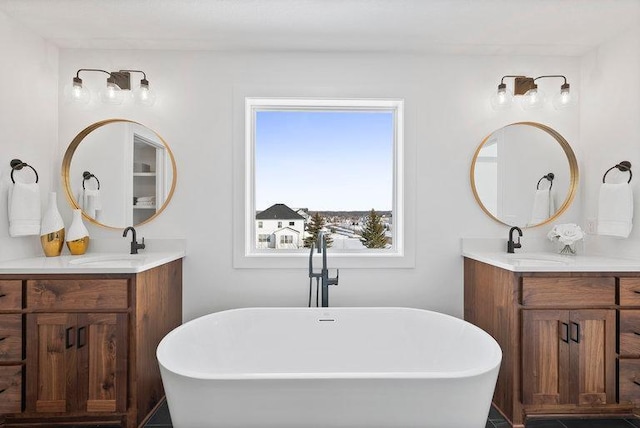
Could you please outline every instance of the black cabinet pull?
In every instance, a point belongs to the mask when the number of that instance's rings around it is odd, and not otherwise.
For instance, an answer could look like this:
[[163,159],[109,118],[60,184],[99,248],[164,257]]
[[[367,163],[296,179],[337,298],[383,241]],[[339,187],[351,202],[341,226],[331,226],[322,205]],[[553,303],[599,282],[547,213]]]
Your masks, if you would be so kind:
[[561,324],[562,324],[561,340],[566,343],[569,343],[569,325],[566,323],[562,322]]
[[0,339],[0,343],[1,342],[7,339],[6,335],[5,337],[1,337]]
[[0,294],[0,298],[7,296],[5,293],[1,293],[3,294]]
[[82,327],[78,328],[77,339],[77,348],[79,349],[85,346],[86,344],[86,325]]
[[638,335],[640,336],[640,333],[635,331],[634,330],[633,334]]
[[[571,340],[575,342],[575,343],[579,343],[580,341],[580,326],[578,323],[572,322],[571,325]],[[575,335],[574,337],[574,333],[575,331]]]
[[6,391],[8,389],[5,388],[0,390],[0,394]]
[[640,290],[633,290],[634,293],[639,294],[640,294]]
[[72,342],[73,334],[70,333],[73,331],[74,327],[69,327],[67,328],[66,329],[66,349],[68,349],[74,346],[74,343]]
[[639,386],[640,386],[640,381],[638,381],[634,379],[633,382],[635,384]]

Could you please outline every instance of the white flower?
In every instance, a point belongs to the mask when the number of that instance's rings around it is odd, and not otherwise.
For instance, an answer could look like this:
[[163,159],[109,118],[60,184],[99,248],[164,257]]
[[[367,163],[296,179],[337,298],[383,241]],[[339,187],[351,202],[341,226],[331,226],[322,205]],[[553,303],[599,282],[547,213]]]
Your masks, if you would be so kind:
[[547,235],[550,241],[557,240],[561,242],[566,245],[571,245],[576,242],[584,238],[584,233],[581,228],[576,224],[570,223],[568,224],[563,224],[555,225],[552,229]]

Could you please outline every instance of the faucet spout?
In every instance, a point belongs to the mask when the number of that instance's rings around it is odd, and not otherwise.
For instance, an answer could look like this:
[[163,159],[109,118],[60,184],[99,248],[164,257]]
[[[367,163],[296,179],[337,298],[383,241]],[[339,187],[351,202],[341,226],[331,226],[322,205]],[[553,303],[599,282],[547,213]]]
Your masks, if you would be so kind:
[[123,237],[126,237],[129,231],[133,232],[132,233],[132,240],[135,241],[136,241],[136,231],[134,227],[130,226],[126,228],[125,228],[123,233]]
[[[521,248],[520,237],[524,236],[522,230],[518,227],[515,226],[510,229],[509,234],[509,239],[507,243],[507,252],[510,253],[514,253],[514,249],[519,248]],[[518,232],[518,235],[517,242],[514,242],[513,238],[513,234],[514,230]]]

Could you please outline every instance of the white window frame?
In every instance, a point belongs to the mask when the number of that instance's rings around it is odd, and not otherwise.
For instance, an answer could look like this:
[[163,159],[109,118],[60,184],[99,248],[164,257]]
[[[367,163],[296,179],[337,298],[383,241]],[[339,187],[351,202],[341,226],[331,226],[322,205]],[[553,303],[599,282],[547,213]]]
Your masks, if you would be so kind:
[[[236,182],[242,182],[242,187],[235,186],[236,191],[242,191],[242,198],[237,200],[235,206],[242,214],[243,225],[236,224],[234,242],[234,268],[289,268],[306,266],[303,261],[309,257],[309,250],[284,250],[272,251],[256,248],[255,190],[255,123],[257,111],[276,110],[293,110],[380,111],[390,111],[394,113],[393,194],[392,208],[394,225],[393,249],[371,249],[355,251],[329,251],[330,267],[377,268],[406,268],[415,266],[415,240],[406,236],[405,181],[404,100],[391,98],[355,98],[351,99],[252,97],[246,96],[244,100],[244,111],[243,142],[242,149],[237,151],[236,166],[241,167],[242,174],[236,176]],[[240,118],[240,109],[236,113],[236,124]],[[411,225],[416,221],[412,214],[409,218]],[[234,216],[236,223],[240,216]],[[410,198],[413,205],[415,198]]]

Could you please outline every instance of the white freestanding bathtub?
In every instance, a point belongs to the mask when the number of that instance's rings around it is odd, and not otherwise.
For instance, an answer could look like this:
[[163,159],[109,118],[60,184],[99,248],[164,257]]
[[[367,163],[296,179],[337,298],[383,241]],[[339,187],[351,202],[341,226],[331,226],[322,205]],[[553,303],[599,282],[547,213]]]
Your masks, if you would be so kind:
[[402,308],[250,308],[219,312],[190,321],[170,332],[159,344],[157,353],[173,426],[177,428],[217,427],[303,428],[358,427],[485,428],[502,355],[499,345],[490,335],[466,321],[431,311]]

